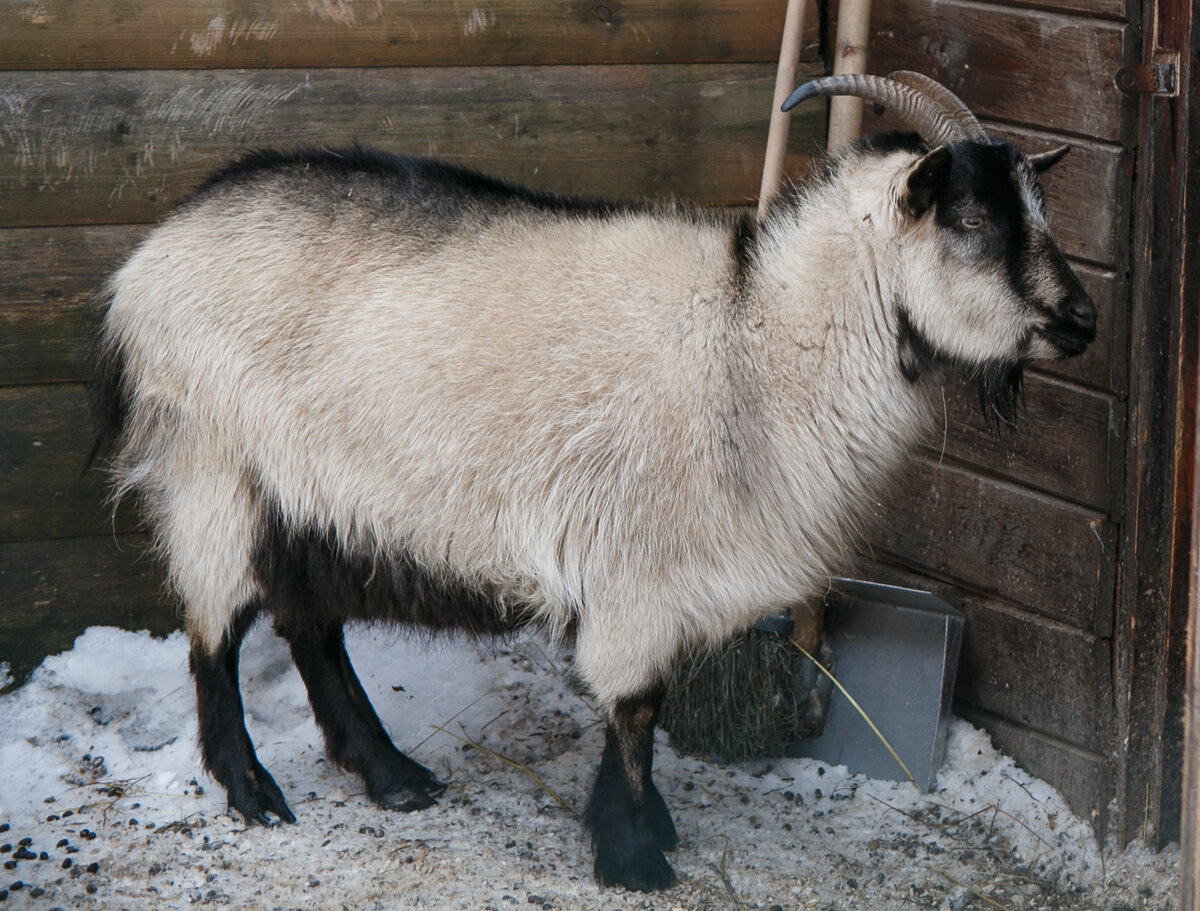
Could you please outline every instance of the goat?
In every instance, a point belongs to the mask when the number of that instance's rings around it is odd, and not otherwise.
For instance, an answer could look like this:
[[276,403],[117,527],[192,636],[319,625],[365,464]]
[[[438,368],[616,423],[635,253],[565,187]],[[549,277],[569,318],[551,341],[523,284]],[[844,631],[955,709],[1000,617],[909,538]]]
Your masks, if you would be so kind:
[[446,785],[394,747],[357,680],[342,642],[345,621],[382,621],[493,634],[530,623],[575,642],[577,671],[605,714],[605,744],[585,817],[599,883],[651,891],[676,880],[664,853],[678,846],[671,815],[651,776],[653,734],[670,665],[683,648],[719,641],[761,616],[819,592],[891,473],[932,424],[938,385],[951,368],[976,376],[990,422],[1014,419],[1025,363],[1079,354],[1095,335],[1095,309],[1048,233],[1037,175],[1062,153],[1033,158],[987,136],[964,105],[935,83],[898,73],[895,77],[828,77],[802,86],[792,98],[847,93],[893,107],[918,130],[868,139],[777,199],[759,224],[744,216],[673,205],[609,203],[548,196],[430,160],[397,158],[363,149],[252,154],[215,175],[150,234],[105,288],[97,358],[101,439],[110,441],[114,501],[136,492],[172,589],[185,605],[204,764],[250,824],[296,820],[246,734],[237,677],[239,643],[254,619],[266,614],[289,645],[332,759],[362,778],[373,802],[403,812],[431,806]]

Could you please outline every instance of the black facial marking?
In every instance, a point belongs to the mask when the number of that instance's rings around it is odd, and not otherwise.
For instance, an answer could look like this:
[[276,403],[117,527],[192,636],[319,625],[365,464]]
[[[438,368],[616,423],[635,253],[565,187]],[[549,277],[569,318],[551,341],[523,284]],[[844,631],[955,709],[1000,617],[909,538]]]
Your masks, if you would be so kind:
[[[993,260],[1002,266],[1014,290],[1023,301],[1031,296],[1028,279],[1031,265],[1029,229],[1019,182],[1019,151],[1009,143],[991,143],[964,142],[954,145],[953,163],[934,200],[937,224],[950,235],[956,237],[977,258]],[[983,223],[979,228],[966,227],[965,218],[981,218]]]
[[913,325],[906,310],[901,307],[898,311],[898,350],[900,367],[905,377],[910,383],[916,381],[924,370],[934,363],[936,356],[934,349]]

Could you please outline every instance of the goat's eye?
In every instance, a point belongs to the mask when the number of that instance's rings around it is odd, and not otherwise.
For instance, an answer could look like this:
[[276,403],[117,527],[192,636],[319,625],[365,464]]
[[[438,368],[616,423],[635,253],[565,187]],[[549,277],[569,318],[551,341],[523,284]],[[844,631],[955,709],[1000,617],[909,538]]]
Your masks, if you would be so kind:
[[985,220],[982,215],[967,215],[960,218],[960,223],[963,228],[970,230],[978,230],[984,226]]

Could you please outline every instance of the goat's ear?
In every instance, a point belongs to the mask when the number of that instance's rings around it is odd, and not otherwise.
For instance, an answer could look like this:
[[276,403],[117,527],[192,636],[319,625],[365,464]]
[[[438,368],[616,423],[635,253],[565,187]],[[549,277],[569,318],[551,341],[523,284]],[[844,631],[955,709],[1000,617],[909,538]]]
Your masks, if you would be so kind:
[[1068,145],[1063,145],[1058,148],[1041,153],[1029,156],[1029,160],[1037,173],[1043,173],[1062,159],[1072,148]]
[[912,166],[907,174],[904,203],[910,215],[915,218],[922,216],[931,206],[937,191],[948,175],[953,160],[948,146],[941,146],[927,154]]

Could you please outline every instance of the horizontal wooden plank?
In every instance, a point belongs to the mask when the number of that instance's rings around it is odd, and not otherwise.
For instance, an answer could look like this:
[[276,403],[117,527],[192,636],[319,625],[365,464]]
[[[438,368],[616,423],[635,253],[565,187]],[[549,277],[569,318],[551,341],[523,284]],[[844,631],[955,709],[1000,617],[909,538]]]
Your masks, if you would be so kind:
[[1127,18],[1127,0],[992,0],[1008,7],[1021,7],[1033,9],[1106,18],[1124,22]]
[[994,437],[982,420],[976,388],[963,379],[955,378],[945,386],[947,430],[944,440],[934,439],[929,442],[935,458],[944,450],[945,454],[1023,484],[1113,515],[1123,505],[1118,468],[1124,457],[1118,401],[1110,394],[1095,392],[1045,376],[1030,374],[1026,379],[1026,411],[1018,429]]
[[[166,69],[187,68],[597,64],[734,62],[767,62],[777,59],[786,0],[559,0],[489,0],[487,4],[415,3],[393,0],[359,3],[335,1],[288,4],[249,0],[220,0],[198,4],[191,0],[40,0],[36,3],[0,3],[0,65],[7,69]],[[815,0],[809,0],[805,41],[808,59],[816,59],[818,23]]]
[[[589,195],[674,197],[719,204],[746,204],[757,197],[773,90],[774,64],[675,66],[454,68],[59,73],[0,73],[0,94],[8,104],[0,152],[0,226],[149,222],[157,218],[223,160],[248,147],[369,143],[397,152],[435,155],[538,188]],[[793,127],[792,169],[801,165],[804,152],[823,146],[824,113],[810,108]]]
[[918,456],[896,486],[893,499],[878,505],[878,524],[869,552],[1008,603],[1017,605],[1085,631],[1098,632],[1111,627],[1116,528],[1103,514],[943,461]]
[[83,472],[92,439],[92,427],[85,388],[77,384],[0,388],[0,426],[5,427],[0,439],[0,543],[128,532],[138,525],[132,504],[124,504],[115,518],[104,504],[104,482],[101,471]]
[[912,571],[863,559],[855,570],[864,579],[930,591],[965,613],[966,623],[954,697],[959,707],[970,706],[1017,725],[1093,753],[1105,754],[1112,735],[1110,721],[1112,700],[1111,659],[1108,642],[1097,636],[990,600]]
[[918,70],[946,84],[981,117],[1110,141],[1122,138],[1122,115],[1134,105],[1113,86],[1113,73],[1127,61],[1127,25],[1118,22],[959,0],[897,0],[873,8],[871,70],[883,74],[899,68]]
[[0,230],[0,386],[87,381],[87,350],[93,317],[87,304],[107,276],[132,250],[148,229],[139,226],[86,226]]
[[165,635],[181,626],[181,614],[166,596],[154,563],[145,556],[146,540],[140,535],[105,536],[5,544],[0,550],[0,662],[8,662],[16,682],[20,684],[45,656],[69,649],[76,636],[92,625],[114,625],[134,630],[146,629],[157,635]]
[[1108,743],[1112,696],[1108,670],[1112,658],[1106,645],[1095,636],[1022,612],[1006,610],[977,598],[967,598],[963,606],[968,618],[964,637],[963,666],[955,696],[959,700],[1004,717],[1017,724],[1096,753],[1103,753]]

